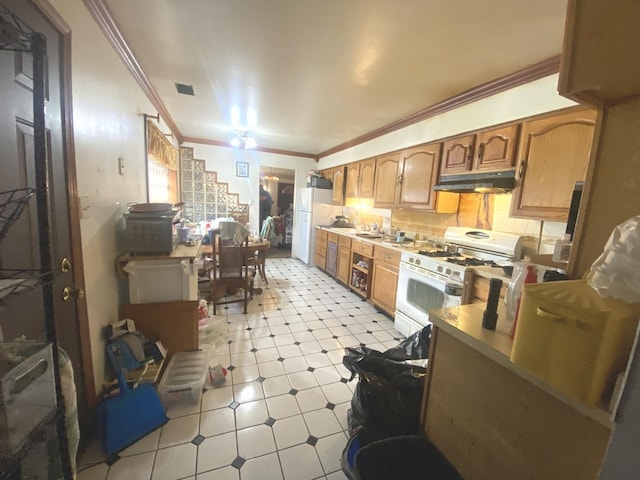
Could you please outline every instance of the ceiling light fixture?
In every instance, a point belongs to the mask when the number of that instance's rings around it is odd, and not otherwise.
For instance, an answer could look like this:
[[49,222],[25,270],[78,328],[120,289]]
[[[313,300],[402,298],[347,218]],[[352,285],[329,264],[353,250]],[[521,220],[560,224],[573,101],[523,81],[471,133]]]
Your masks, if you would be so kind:
[[257,147],[257,143],[255,139],[249,131],[245,130],[236,130],[235,135],[230,141],[231,145],[236,148],[241,147],[245,149],[253,149]]

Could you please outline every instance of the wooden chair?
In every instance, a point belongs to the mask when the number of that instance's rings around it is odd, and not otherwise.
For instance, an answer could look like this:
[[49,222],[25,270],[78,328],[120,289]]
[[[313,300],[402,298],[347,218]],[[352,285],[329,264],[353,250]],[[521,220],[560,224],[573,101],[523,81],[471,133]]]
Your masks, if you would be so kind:
[[[214,232],[212,241],[215,259],[210,263],[211,267],[210,275],[211,279],[211,294],[214,316],[217,312],[217,306],[232,303],[243,303],[243,312],[246,313],[248,301],[253,298],[253,288],[256,271],[255,266],[256,262],[255,253],[250,251],[247,238],[240,245],[232,244],[222,239],[218,232]],[[239,290],[243,292],[238,296]]]

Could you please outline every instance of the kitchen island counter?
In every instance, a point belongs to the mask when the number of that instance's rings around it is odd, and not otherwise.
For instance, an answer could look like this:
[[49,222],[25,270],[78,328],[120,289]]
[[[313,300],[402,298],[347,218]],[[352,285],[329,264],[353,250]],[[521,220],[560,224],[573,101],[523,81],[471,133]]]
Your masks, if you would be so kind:
[[580,404],[512,363],[509,358],[513,342],[509,337],[503,305],[499,305],[496,331],[484,330],[481,325],[485,304],[473,304],[429,311],[434,326],[430,348],[428,373],[424,394],[421,421],[426,435],[454,465],[465,479],[562,478],[596,479],[613,425],[608,412]]

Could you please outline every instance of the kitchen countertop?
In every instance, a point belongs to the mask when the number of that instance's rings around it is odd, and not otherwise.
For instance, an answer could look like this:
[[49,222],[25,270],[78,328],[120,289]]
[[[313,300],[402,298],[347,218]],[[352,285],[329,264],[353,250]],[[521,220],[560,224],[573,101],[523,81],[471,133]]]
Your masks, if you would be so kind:
[[[423,249],[427,246],[426,242],[419,244],[413,241],[408,241],[401,245],[395,243],[392,237],[387,239],[377,238],[371,238],[360,236],[355,233],[355,229],[335,228],[324,226],[317,226],[316,228],[322,229],[332,233],[342,235],[377,246],[388,248],[402,252],[416,252]],[[506,286],[509,282],[511,277],[505,275],[503,270],[499,267],[483,266],[473,266],[473,272],[479,276],[487,278],[497,278],[502,280]]]
[[355,229],[347,228],[339,228],[323,226],[317,226],[316,228],[341,235],[342,235],[377,246],[393,249],[400,251],[411,251],[415,252],[424,247],[412,241],[406,241],[401,245],[395,242],[393,237],[376,237],[361,236],[357,234]]
[[530,373],[518,365],[511,362],[510,358],[513,342],[509,334],[509,327],[506,322],[506,309],[502,301],[498,303],[498,319],[495,332],[482,328],[482,319],[486,304],[481,303],[431,310],[428,315],[434,326],[442,329],[460,341],[522,378],[608,428],[612,426],[613,422],[610,413],[602,409],[588,406],[571,398]]

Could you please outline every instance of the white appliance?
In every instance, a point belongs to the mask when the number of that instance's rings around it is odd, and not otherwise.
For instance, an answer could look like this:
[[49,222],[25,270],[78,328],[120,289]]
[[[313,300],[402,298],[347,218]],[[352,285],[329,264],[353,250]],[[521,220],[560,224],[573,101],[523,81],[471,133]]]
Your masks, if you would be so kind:
[[430,323],[428,312],[433,309],[441,308],[444,300],[444,288],[447,280],[454,271],[458,272],[465,283],[460,303],[468,303],[471,291],[469,287],[472,280],[474,266],[494,266],[519,259],[521,255],[523,238],[519,235],[459,227],[450,227],[446,230],[442,243],[449,248],[443,249],[432,248],[414,252],[403,252],[401,256],[398,284],[394,325],[395,329],[407,337]]
[[313,265],[316,235],[315,226],[320,225],[329,225],[331,222],[331,217],[341,213],[341,207],[332,205],[332,190],[328,189],[321,189],[312,187],[298,189],[298,196],[296,204],[296,213],[294,227],[294,255],[308,265]]
[[130,304],[198,300],[198,283],[197,266],[193,260],[187,259],[169,259],[165,260],[131,261],[123,268],[128,273]]

